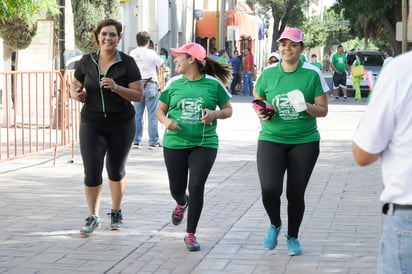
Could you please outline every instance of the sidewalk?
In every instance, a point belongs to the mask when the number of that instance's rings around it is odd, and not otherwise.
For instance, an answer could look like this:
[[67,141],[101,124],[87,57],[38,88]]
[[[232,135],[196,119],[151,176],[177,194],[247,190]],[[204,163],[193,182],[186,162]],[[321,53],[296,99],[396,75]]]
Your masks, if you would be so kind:
[[375,164],[367,168],[358,168],[353,159],[351,149],[351,138],[366,105],[348,102],[336,104],[331,101],[328,117],[317,119],[322,137],[321,153],[307,190],[306,199],[306,213],[301,227],[300,238],[304,255],[292,258],[287,255],[285,234],[287,230],[286,199],[282,200],[282,212],[284,224],[277,249],[271,251],[263,249],[263,241],[269,222],[262,205],[255,161],[256,145],[259,123],[250,105],[251,97],[234,96],[232,101],[234,106],[234,117],[219,122],[218,128],[221,144],[217,159],[206,186],[204,206],[197,233],[201,248],[199,252],[187,252],[183,242],[186,220],[179,226],[172,225],[169,219],[175,204],[169,194],[167,177],[161,150],[149,150],[145,147],[131,150],[127,170],[128,184],[124,200],[125,228],[120,231],[108,231],[109,220],[104,214],[110,211],[110,194],[105,181],[100,213],[103,218],[102,226],[87,238],[80,237],[79,230],[87,213],[87,208],[83,188],[82,164],[77,145],[74,163],[68,163],[72,152],[68,149],[59,149],[55,167],[52,152],[0,164],[0,205],[2,209],[0,216],[0,273],[257,273],[363,273],[375,273],[382,218],[378,197],[382,188],[379,166]]

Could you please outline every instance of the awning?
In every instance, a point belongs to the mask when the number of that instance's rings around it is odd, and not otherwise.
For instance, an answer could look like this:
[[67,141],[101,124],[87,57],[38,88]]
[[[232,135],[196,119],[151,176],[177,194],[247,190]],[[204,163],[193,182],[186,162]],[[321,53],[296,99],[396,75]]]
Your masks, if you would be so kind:
[[[230,11],[226,11],[226,26],[239,26],[240,32],[240,37],[244,39],[259,39],[259,28],[262,28],[262,21],[258,18],[248,14],[232,10],[228,10]],[[217,20],[216,15],[216,11],[203,11],[203,16],[201,20],[196,20],[196,36],[203,38],[216,38],[217,27],[216,26]],[[227,36],[227,27],[224,34]]]

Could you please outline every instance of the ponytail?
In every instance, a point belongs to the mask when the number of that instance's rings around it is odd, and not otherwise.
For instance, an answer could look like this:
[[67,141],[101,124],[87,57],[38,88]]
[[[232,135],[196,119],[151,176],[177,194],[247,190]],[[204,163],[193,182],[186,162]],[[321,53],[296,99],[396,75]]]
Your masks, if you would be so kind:
[[222,82],[224,86],[228,86],[229,83],[232,77],[232,72],[228,65],[223,65],[215,60],[209,57],[206,57],[204,66],[199,60],[196,60],[199,71],[209,75],[211,75],[217,78]]

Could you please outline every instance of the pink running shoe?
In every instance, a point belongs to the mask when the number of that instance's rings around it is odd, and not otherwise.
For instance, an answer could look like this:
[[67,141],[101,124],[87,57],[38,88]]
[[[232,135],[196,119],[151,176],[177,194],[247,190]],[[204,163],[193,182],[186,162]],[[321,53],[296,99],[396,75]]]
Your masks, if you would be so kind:
[[196,237],[194,233],[187,233],[184,239],[184,241],[188,250],[191,251],[198,251],[200,250],[200,246],[198,242],[197,241]]

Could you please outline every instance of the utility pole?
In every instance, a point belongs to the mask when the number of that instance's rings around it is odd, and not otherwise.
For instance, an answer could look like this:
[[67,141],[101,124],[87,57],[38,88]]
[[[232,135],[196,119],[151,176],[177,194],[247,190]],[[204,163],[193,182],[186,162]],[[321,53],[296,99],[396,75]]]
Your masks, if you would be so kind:
[[220,48],[217,48],[218,50],[226,48],[225,47],[225,38],[226,20],[226,0],[220,0],[220,5],[219,24],[219,44]]
[[219,0],[216,0],[216,41],[215,46],[217,50],[219,50],[220,44],[219,45],[220,39],[220,33],[219,29],[220,25],[220,21],[219,6]]
[[407,51],[408,37],[407,38],[408,31],[408,27],[407,22],[408,18],[407,11],[408,9],[407,4],[407,0],[402,0],[402,53],[404,53]]
[[65,47],[65,0],[59,0],[59,8],[60,12],[59,19],[59,31],[58,35],[59,43],[59,54],[60,72],[63,74],[65,70],[65,63],[64,59]]

